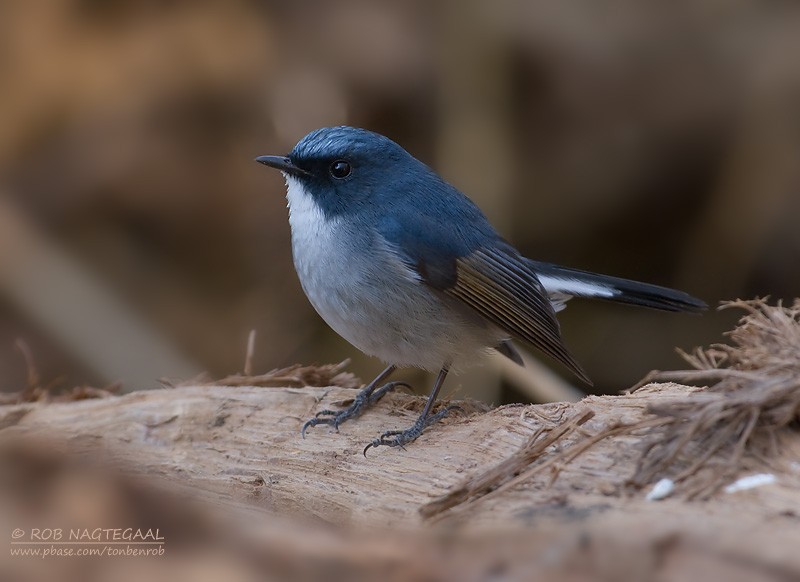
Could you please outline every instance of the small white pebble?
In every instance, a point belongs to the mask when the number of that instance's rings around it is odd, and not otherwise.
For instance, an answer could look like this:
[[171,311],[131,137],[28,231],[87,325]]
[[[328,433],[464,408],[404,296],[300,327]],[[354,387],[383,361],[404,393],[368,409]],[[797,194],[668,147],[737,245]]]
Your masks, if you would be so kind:
[[669,496],[674,491],[675,485],[673,480],[666,478],[661,478],[652,488],[646,496],[646,500],[653,501],[661,500]]
[[766,485],[775,483],[777,480],[775,474],[762,473],[743,477],[725,487],[724,491],[727,493],[732,493]]

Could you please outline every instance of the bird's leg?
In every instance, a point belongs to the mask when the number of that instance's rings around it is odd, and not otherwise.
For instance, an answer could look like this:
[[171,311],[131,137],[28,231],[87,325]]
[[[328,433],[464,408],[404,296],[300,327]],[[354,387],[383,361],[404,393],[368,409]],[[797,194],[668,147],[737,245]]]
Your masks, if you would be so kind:
[[449,370],[446,364],[440,371],[436,379],[430,395],[422,412],[414,424],[406,430],[395,430],[386,432],[366,446],[364,450],[364,456],[369,448],[383,445],[391,447],[401,447],[417,439],[428,426],[437,422],[446,416],[452,410],[456,409],[461,410],[460,406],[449,406],[435,414],[430,414],[439,392]]
[[382,382],[395,371],[396,365],[390,365],[385,369],[369,384],[355,396],[353,402],[348,408],[339,411],[327,410],[322,410],[304,424],[301,430],[301,434],[304,438],[307,429],[320,424],[331,425],[338,431],[338,426],[345,421],[358,416],[362,413],[364,408],[375,403],[387,393],[400,385],[409,386],[402,382],[390,382],[381,386]]

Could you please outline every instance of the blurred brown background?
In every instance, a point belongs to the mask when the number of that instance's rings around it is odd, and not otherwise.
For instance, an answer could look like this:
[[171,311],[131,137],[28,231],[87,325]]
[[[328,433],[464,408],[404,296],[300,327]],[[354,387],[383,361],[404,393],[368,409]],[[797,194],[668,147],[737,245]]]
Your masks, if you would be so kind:
[[[241,369],[248,330],[258,329],[254,368],[258,372],[296,362],[329,362],[354,356],[353,370],[366,379],[381,368],[327,329],[304,298],[292,268],[282,179],[253,162],[255,155],[286,153],[305,132],[320,126],[347,123],[387,134],[476,200],[502,232],[530,257],[677,287],[715,304],[720,300],[768,294],[777,299],[800,295],[800,4],[749,0],[654,2],[483,2],[450,0],[310,2],[103,0],[8,0],[0,5],[0,390],[17,390],[25,384],[25,365],[13,342],[23,337],[43,378],[98,385],[121,379],[129,389],[153,387],[158,376],[189,376],[202,369],[221,376]],[[602,392],[628,387],[649,370],[682,365],[672,349],[717,341],[736,314],[674,315],[608,305],[573,302],[561,317],[565,338]],[[451,394],[467,381],[464,375],[448,385]]]

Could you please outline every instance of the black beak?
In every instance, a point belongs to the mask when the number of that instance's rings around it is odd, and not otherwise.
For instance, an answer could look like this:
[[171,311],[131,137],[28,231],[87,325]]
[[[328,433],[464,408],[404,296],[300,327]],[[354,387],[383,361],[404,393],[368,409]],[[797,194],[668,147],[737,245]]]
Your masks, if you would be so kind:
[[293,176],[310,176],[310,173],[295,165],[288,157],[267,155],[263,156],[260,156],[255,159],[257,162],[279,170]]

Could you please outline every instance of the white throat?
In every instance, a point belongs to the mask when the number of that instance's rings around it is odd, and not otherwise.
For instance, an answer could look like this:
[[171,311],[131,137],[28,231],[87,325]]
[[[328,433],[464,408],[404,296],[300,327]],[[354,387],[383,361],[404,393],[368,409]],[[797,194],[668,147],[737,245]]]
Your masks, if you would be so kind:
[[287,199],[289,211],[289,220],[293,236],[300,236],[304,238],[308,236],[314,236],[328,221],[319,205],[316,201],[304,187],[301,181],[290,175],[284,173],[287,187]]
[[338,218],[328,218],[318,203],[297,178],[284,174],[286,180],[293,255],[296,269],[304,286],[312,272],[332,262],[338,255],[332,254],[332,249],[342,247],[337,235],[339,222]]

